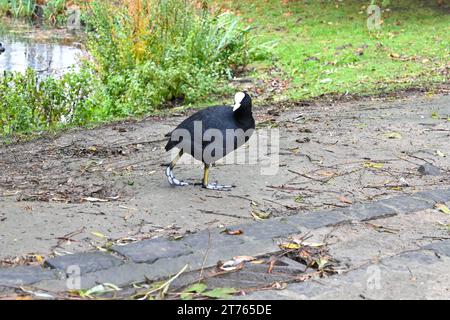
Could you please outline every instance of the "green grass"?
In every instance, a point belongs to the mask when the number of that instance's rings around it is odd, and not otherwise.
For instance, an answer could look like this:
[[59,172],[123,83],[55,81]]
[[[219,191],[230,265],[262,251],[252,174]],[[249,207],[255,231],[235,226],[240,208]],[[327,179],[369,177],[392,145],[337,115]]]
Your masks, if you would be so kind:
[[282,70],[285,78],[289,80],[290,85],[283,98],[297,100],[313,98],[325,94],[373,94],[401,89],[446,82],[445,71],[448,67],[450,43],[450,15],[434,1],[392,0],[390,6],[383,8],[381,30],[371,33],[367,27],[366,5],[371,1],[307,1],[251,0],[246,2],[232,1],[231,8],[239,13],[255,26],[258,42],[277,41],[273,61],[266,60],[254,76],[260,78],[266,76],[268,67],[274,64]]

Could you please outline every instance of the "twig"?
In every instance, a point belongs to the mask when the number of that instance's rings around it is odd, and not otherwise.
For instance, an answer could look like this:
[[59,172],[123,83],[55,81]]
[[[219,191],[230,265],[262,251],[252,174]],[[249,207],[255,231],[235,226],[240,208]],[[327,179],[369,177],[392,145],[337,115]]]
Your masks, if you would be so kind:
[[219,215],[224,216],[235,218],[242,219],[250,219],[252,218],[241,216],[240,216],[229,214],[214,212],[215,211],[201,209],[200,212],[207,214]]
[[73,241],[71,238],[84,232],[85,228],[86,227],[82,227],[81,229],[74,231],[65,235],[61,237],[58,237],[56,238],[58,241],[56,246],[52,247],[52,251],[53,250],[61,246],[63,242],[69,241]]
[[329,180],[325,180],[316,178],[309,176],[309,175],[294,171],[294,170],[289,169],[288,171],[292,173],[296,174],[308,179],[319,182],[324,183],[325,183]]
[[280,203],[277,202],[269,199],[262,199],[265,201],[273,203],[277,205],[282,206],[290,210],[296,210],[299,208],[295,207],[294,207]]
[[202,263],[200,272],[198,284],[199,283],[202,281],[203,277],[204,267],[206,263],[206,261],[211,245],[211,233],[209,228],[208,231],[208,245],[206,250],[205,253]]
[[175,276],[171,278],[159,287],[155,289],[147,291],[143,297],[138,300],[146,300],[151,294],[159,291],[162,290],[161,295],[162,293],[162,297],[168,291],[170,284],[182,274],[189,266],[187,263]]

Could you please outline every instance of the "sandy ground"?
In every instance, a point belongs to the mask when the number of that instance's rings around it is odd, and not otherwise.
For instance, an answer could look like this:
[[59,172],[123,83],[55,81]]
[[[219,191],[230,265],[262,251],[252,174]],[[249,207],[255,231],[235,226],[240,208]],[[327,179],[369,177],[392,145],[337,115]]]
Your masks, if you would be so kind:
[[[111,243],[126,242],[165,235],[178,236],[185,232],[251,221],[256,217],[289,215],[306,211],[346,206],[356,203],[450,185],[450,95],[419,96],[413,95],[394,101],[371,99],[341,103],[321,102],[284,110],[282,105],[255,108],[260,136],[271,128],[279,131],[279,152],[276,147],[276,136],[272,135],[272,148],[262,151],[272,163],[278,158],[280,165],[269,171],[263,158],[251,164],[219,164],[211,170],[211,180],[237,185],[231,192],[208,191],[196,186],[172,188],[168,185],[162,165],[169,162],[171,155],[164,152],[165,135],[185,117],[151,118],[141,122],[116,124],[91,130],[74,130],[53,139],[40,139],[25,143],[0,146],[0,261],[29,254],[47,256],[109,246]],[[199,182],[202,175],[202,165],[188,160],[174,169],[179,178]],[[427,162],[441,168],[441,176],[422,176],[417,168]],[[254,139],[246,150],[251,150]]]

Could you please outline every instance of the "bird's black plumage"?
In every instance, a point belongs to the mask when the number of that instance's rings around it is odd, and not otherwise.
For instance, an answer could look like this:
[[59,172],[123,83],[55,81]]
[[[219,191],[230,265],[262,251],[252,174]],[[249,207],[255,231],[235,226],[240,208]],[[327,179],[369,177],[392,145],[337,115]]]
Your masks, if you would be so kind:
[[[223,138],[222,142],[223,150],[222,154],[218,154],[214,155],[214,159],[219,159],[223,157],[227,154],[236,149],[243,143],[247,142],[255,128],[255,121],[252,115],[251,98],[247,94],[241,105],[235,112],[231,106],[212,106],[195,113],[180,123],[172,133],[170,138],[165,148],[167,152],[177,146],[185,152],[190,154],[197,159],[206,163],[212,163],[203,157],[199,158],[195,151],[199,148],[203,149],[216,140],[209,141],[203,137],[209,129],[214,129],[221,133]],[[189,143],[192,148],[184,148],[185,144],[182,140],[178,141],[173,134],[178,130],[183,129],[190,133],[190,139]],[[201,126],[201,137],[195,136],[195,121]],[[235,134],[232,145],[228,145],[227,136],[232,132],[229,130],[233,130]],[[245,136],[241,136],[243,132]]]
[[230,190],[232,186],[223,186],[216,183],[212,184],[208,183],[209,169],[212,164],[225,156],[247,142],[253,133],[255,128],[255,121],[252,114],[252,102],[250,96],[244,92],[238,92],[235,97],[235,103],[234,107],[224,106],[212,106],[195,113],[182,122],[169,134],[170,138],[165,148],[167,152],[176,147],[180,149],[178,156],[173,160],[166,170],[166,175],[170,184],[174,186],[185,186],[189,183],[176,179],[172,171],[180,157],[185,153],[192,155],[196,159],[202,161],[205,165],[202,184],[204,188],[215,190]]
[[7,50],[3,47],[2,43],[0,43],[0,53],[6,52],[4,51]]

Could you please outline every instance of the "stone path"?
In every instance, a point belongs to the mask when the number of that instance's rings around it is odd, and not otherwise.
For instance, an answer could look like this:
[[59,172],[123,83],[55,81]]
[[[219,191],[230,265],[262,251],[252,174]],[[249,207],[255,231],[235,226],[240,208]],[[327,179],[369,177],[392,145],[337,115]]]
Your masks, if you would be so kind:
[[[450,188],[444,188],[381,200],[328,211],[301,214],[232,226],[230,230],[243,230],[243,235],[233,236],[221,233],[222,229],[211,229],[188,235],[178,240],[158,238],[121,246],[112,246],[109,252],[85,252],[48,259],[42,268],[38,266],[23,266],[0,269],[0,293],[9,294],[21,286],[25,286],[34,292],[43,292],[55,296],[71,289],[74,284],[79,284],[81,289],[88,289],[102,283],[111,283],[125,289],[133,283],[166,279],[180,271],[185,265],[189,265],[185,280],[175,285],[181,287],[187,284],[204,269],[215,266],[219,260],[223,261],[242,255],[257,257],[280,252],[280,239],[286,239],[290,236],[312,235],[311,241],[327,241],[331,256],[345,267],[342,273],[324,278],[307,280],[300,283],[289,284],[286,290],[257,291],[240,298],[263,299],[347,298],[351,299],[388,298],[449,298],[450,277],[447,271],[450,266],[450,247],[449,234],[450,216],[436,210],[436,204],[450,204]],[[223,277],[215,280],[214,286],[227,286],[238,284],[245,288],[267,283],[277,278],[267,273],[267,266],[260,273],[240,271],[242,275],[240,279]],[[291,272],[301,276],[305,268],[294,262]],[[261,280],[262,273],[267,275]],[[290,279],[281,277],[281,281]]]

